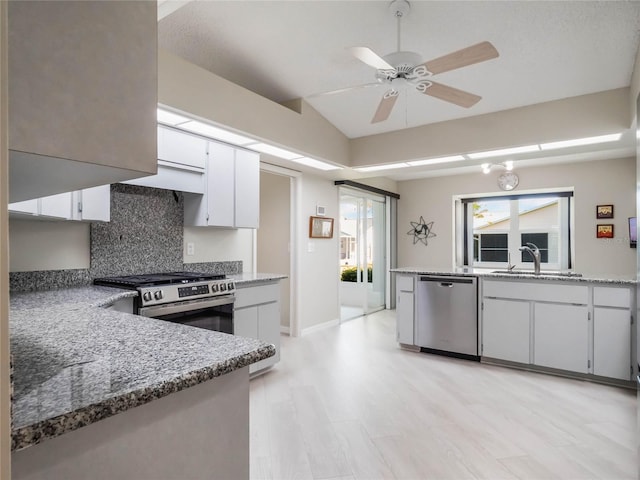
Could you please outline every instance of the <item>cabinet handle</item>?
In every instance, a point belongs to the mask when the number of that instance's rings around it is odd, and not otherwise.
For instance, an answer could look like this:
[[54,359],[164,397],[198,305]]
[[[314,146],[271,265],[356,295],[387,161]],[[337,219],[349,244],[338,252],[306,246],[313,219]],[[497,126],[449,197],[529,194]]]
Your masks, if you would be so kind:
[[444,282],[440,283],[440,286],[443,287],[451,288],[453,287],[453,283],[447,282]]

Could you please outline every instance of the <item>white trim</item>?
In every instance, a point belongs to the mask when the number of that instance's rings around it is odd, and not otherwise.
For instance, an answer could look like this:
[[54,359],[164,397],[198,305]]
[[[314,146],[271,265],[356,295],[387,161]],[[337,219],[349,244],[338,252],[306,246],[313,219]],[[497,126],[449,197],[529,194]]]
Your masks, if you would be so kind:
[[289,335],[290,333],[290,327],[282,325],[280,325],[280,333],[283,334]]
[[340,319],[334,319],[327,322],[320,323],[307,328],[303,329],[300,336],[305,336],[312,333],[340,325]]

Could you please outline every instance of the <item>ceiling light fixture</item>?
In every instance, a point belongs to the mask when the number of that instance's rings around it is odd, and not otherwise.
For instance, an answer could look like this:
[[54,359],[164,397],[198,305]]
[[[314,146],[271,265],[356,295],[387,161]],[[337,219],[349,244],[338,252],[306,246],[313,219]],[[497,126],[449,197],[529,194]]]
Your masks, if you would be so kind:
[[481,164],[480,166],[484,174],[489,174],[491,171],[493,167],[497,167],[504,168],[508,171],[512,171],[514,166],[514,162],[510,160],[500,163],[496,164],[486,163]]
[[195,120],[191,120],[178,126],[179,128],[214,139],[240,146],[245,146],[252,143],[255,143],[255,140],[245,136],[241,135],[210,125]]
[[622,133],[615,133],[617,134],[612,134],[576,139],[540,144],[540,149],[545,150],[558,149],[570,147],[588,145],[611,142],[620,140]]
[[528,145],[519,147],[509,148],[489,151],[470,153],[466,155],[472,159],[481,159],[486,158],[503,156],[522,153],[528,153],[533,152],[541,150],[540,149],[539,145]]
[[326,171],[337,170],[343,168],[341,167],[308,157],[299,157],[301,158],[292,159],[292,161],[303,165],[322,170]]
[[186,117],[158,108],[157,111],[157,119],[158,123],[167,124],[165,125],[175,126],[189,121],[190,119]]
[[249,149],[275,156],[284,159],[288,160],[292,160],[303,157],[303,155],[278,147],[269,144],[263,143],[255,143],[247,145]]
[[402,163],[398,163],[382,165],[377,165],[365,167],[359,167],[353,169],[360,172],[370,172],[375,171],[388,170],[400,168],[405,168],[411,166],[407,163],[403,162]]
[[450,156],[419,160],[416,160],[405,162],[411,166],[420,166],[437,164],[454,162],[459,161],[463,161],[466,159],[461,155],[453,155],[455,156]]

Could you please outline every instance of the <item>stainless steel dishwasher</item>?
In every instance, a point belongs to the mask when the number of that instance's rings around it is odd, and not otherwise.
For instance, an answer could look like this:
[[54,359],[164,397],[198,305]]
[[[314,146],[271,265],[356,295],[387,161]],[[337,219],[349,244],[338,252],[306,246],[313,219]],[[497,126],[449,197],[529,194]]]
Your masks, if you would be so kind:
[[436,353],[475,360],[479,360],[478,351],[478,324],[477,277],[432,276],[420,276],[417,287],[416,324],[416,343],[424,351],[431,353]]

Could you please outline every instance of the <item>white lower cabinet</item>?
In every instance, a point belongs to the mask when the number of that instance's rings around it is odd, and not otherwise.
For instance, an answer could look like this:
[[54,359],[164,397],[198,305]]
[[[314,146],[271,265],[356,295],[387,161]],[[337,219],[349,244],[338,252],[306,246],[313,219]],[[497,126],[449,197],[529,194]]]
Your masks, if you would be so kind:
[[482,355],[487,357],[521,363],[529,363],[530,357],[530,303],[525,301],[493,299],[488,298],[483,300],[482,349]]
[[578,373],[628,381],[632,378],[631,359],[634,355],[633,334],[631,316],[634,306],[632,288],[627,286],[601,286],[596,283],[578,284],[568,281],[564,283],[504,281],[483,279],[482,340],[482,357],[488,361],[493,359]]
[[234,335],[257,339],[274,345],[277,353],[272,357],[265,359],[253,364],[249,368],[250,373],[258,372],[271,366],[278,362],[280,358],[280,287],[279,282],[265,285],[237,288],[234,315]]
[[402,276],[398,275],[396,279],[396,320],[397,318],[396,333],[397,341],[402,344],[410,345],[414,345],[414,287],[414,276]]
[[588,339],[588,306],[582,305],[534,303],[534,364],[541,366],[583,373],[587,373],[589,368]]

